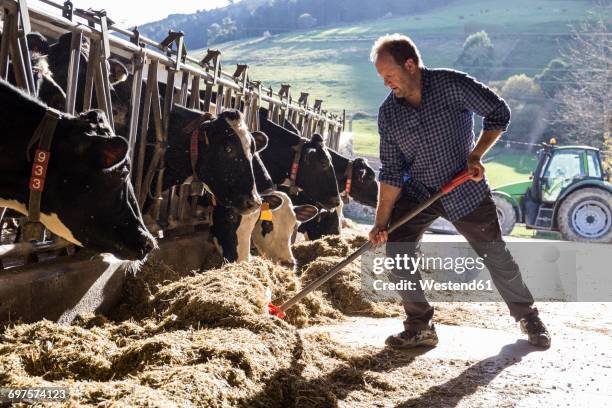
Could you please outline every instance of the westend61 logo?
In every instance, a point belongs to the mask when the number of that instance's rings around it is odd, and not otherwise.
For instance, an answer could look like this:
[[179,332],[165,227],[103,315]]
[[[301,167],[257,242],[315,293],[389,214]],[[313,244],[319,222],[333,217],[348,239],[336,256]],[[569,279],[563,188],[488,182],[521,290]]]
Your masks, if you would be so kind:
[[429,257],[425,256],[411,257],[406,254],[398,254],[393,257],[377,257],[373,258],[373,273],[379,275],[387,271],[407,271],[412,274],[416,273],[416,269],[427,270],[436,270],[453,271],[458,274],[462,274],[468,271],[482,271],[485,267],[483,257]]

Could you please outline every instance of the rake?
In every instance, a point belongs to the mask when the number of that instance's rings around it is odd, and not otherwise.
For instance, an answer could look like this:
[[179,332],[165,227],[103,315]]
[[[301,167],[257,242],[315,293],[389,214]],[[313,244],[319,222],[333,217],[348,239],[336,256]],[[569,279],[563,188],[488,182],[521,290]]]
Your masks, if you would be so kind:
[[[269,303],[268,308],[269,313],[280,318],[285,317],[285,312],[300,301],[311,292],[315,290],[334,276],[341,272],[343,268],[352,262],[373,247],[372,241],[368,241],[328,271],[312,282],[299,292],[279,306]],[[437,192],[406,215],[391,225],[388,229],[389,234],[413,218],[431,205],[440,198],[468,180],[472,178],[467,170],[462,172],[445,185]]]

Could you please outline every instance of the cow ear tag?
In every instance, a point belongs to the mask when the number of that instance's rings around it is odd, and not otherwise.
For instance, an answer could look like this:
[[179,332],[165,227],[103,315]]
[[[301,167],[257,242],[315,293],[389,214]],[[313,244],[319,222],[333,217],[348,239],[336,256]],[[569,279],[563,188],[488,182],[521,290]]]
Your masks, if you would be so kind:
[[264,201],[261,206],[260,211],[260,217],[259,219],[263,221],[272,221],[272,213],[269,206],[269,203],[268,203]]

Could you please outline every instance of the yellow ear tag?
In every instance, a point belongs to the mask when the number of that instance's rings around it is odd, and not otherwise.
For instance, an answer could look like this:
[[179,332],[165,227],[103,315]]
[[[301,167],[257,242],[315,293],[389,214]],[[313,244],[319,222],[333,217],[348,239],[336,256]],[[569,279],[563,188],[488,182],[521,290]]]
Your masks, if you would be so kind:
[[272,213],[270,210],[269,203],[265,202],[263,202],[260,209],[260,217],[259,219],[263,221],[272,221]]

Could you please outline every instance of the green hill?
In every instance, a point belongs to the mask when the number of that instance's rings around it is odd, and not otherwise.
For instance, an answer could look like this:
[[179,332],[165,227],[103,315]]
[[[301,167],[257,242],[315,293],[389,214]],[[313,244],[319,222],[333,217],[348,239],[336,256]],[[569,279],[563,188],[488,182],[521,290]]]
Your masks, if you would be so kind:
[[[359,23],[223,43],[215,46],[222,51],[222,66],[244,63],[251,65],[251,77],[277,90],[282,82],[292,84],[292,93],[309,92],[311,100],[322,98],[324,109],[335,111],[347,110],[347,114],[358,111],[374,113],[387,92],[369,60],[370,47],[376,38],[386,33],[401,32],[412,37],[421,51],[425,64],[432,67],[451,67],[461,52],[464,40],[469,34],[484,29],[490,35],[495,51],[495,71],[492,79],[502,80],[513,74],[522,73],[533,76],[540,72],[551,59],[559,55],[559,46],[568,39],[571,23],[584,17],[591,3],[587,1],[539,0],[517,0],[504,3],[480,0],[465,0],[421,14],[381,19]],[[354,123],[358,152],[365,154],[377,154],[377,139],[373,120],[359,120]]]

